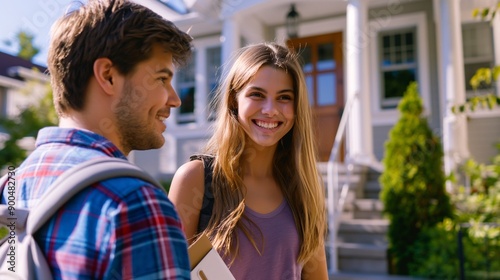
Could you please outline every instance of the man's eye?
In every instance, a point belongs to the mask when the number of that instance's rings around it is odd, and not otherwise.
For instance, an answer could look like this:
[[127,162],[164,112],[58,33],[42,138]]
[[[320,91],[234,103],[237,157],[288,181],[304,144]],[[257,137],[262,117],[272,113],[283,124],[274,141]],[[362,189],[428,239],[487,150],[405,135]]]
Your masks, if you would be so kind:
[[160,77],[158,80],[164,85],[166,84],[168,79],[164,77]]

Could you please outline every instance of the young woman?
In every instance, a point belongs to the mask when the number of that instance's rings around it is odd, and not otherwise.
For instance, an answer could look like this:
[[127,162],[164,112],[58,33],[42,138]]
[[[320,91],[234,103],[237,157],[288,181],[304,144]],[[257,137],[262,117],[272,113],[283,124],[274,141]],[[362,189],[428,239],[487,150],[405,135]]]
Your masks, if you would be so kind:
[[322,183],[316,166],[317,162],[307,90],[303,73],[296,54],[284,47],[274,43],[262,43],[246,47],[241,50],[218,93],[217,100],[217,119],[214,132],[205,149],[205,154],[192,157],[192,161],[181,166],[175,175],[168,196],[176,206],[182,221],[187,239],[192,243],[202,233],[207,235],[223,258],[236,279],[328,279],[327,273],[324,240],[326,229],[326,216]]

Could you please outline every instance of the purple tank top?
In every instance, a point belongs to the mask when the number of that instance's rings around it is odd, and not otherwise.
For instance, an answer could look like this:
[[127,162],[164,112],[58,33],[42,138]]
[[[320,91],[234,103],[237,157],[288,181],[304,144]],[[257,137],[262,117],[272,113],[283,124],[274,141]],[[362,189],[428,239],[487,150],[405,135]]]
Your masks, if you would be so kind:
[[[246,207],[245,214],[259,227],[262,234],[252,225],[246,222],[253,234],[255,242],[261,251],[261,256],[257,251],[242,231],[238,229],[239,247],[239,253],[230,268],[231,272],[237,280],[260,280],[265,279],[280,280],[301,279],[302,265],[297,264],[297,259],[299,252],[300,243],[292,212],[287,202],[284,198],[283,201],[277,209],[267,214],[260,214]],[[229,264],[230,259],[225,259],[226,263]]]

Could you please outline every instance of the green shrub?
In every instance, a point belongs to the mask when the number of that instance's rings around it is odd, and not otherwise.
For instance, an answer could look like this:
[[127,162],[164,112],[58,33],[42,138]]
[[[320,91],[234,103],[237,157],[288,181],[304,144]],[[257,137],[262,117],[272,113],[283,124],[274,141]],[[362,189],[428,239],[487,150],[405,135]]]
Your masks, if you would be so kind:
[[458,246],[458,229],[462,226],[463,235],[462,239],[464,260],[464,270],[466,279],[500,279],[500,153],[493,158],[493,162],[489,165],[477,163],[473,160],[468,160],[463,166],[464,174],[470,178],[470,187],[461,186],[458,190],[452,194],[451,199],[454,206],[454,214],[453,219],[448,219],[434,228],[424,230],[415,246],[415,258],[410,267],[410,274],[416,276],[439,279],[457,279],[459,275]]
[[415,243],[414,250],[414,258],[413,262],[409,264],[409,274],[411,275],[423,277],[431,279],[457,279],[459,274],[459,264],[458,251],[457,232],[455,229],[455,223],[450,219],[446,219],[435,227],[423,229]]
[[385,152],[383,163],[385,168],[379,180],[382,186],[381,199],[384,205],[384,212],[390,222],[388,233],[389,245],[389,253],[393,257],[392,264],[396,274],[405,275],[409,273],[409,264],[413,262],[415,251],[414,245],[419,236],[422,229],[433,227],[447,217],[451,216],[452,210],[448,194],[445,190],[445,178],[443,168],[443,154],[440,139],[434,135],[427,122],[421,115],[423,111],[422,101],[419,95],[416,83],[410,83],[398,107],[402,115],[389,134],[389,138],[385,144]]

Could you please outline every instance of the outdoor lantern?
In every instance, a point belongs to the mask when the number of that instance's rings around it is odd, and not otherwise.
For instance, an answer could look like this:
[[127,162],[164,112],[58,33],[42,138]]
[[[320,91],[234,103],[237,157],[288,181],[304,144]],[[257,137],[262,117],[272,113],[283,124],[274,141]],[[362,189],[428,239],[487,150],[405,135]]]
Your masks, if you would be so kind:
[[287,15],[286,18],[286,26],[288,38],[297,38],[298,36],[298,29],[299,15],[295,9],[295,4],[292,4],[290,10]]

